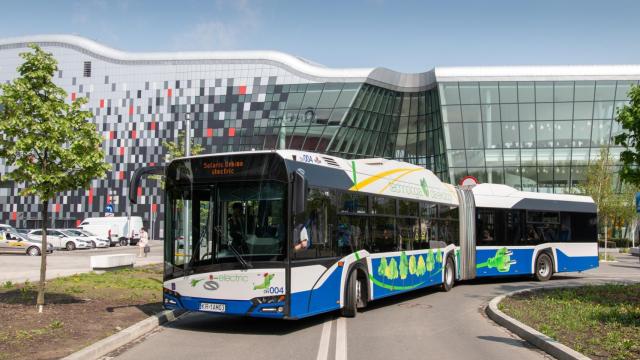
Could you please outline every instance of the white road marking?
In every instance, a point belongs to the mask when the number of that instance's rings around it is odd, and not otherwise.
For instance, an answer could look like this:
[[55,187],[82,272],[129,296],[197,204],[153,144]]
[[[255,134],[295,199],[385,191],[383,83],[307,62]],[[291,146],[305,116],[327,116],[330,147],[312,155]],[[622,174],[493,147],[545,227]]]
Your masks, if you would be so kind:
[[321,336],[320,343],[316,360],[326,360],[328,359],[330,340],[331,336],[331,332],[333,320],[329,320],[331,321],[326,321],[323,325]]
[[336,347],[335,360],[347,360],[347,341],[346,320],[343,316],[337,319]]

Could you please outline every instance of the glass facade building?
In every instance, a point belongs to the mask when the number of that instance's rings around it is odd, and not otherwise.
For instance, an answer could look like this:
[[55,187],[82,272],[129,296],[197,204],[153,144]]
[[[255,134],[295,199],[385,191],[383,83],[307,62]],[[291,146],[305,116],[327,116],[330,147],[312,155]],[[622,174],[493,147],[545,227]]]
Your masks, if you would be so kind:
[[[383,68],[361,69],[330,69],[281,52],[266,52],[124,53],[80,37],[44,35],[0,40],[0,82],[8,82],[15,78],[21,52],[28,51],[28,44],[36,42],[60,61],[54,81],[68,92],[70,102],[79,97],[87,97],[86,109],[95,114],[91,120],[105,139],[103,148],[112,169],[105,178],[93,180],[89,187],[62,194],[52,201],[50,209],[55,226],[73,226],[86,217],[103,215],[105,204],[115,205],[117,215],[141,215],[148,227],[154,225],[155,237],[161,237],[163,193],[156,180],[145,180],[137,191],[139,204],[128,207],[126,197],[130,175],[138,166],[164,164],[167,160],[163,141],[174,141],[185,128],[184,115],[191,114],[190,136],[209,153],[286,148],[330,154],[346,158],[390,158],[414,163],[430,169],[445,182],[456,183],[469,174],[482,182],[503,183],[523,190],[562,193],[584,180],[586,167],[620,130],[614,120],[616,109],[628,102],[627,90],[640,79],[640,66],[599,66],[439,68],[416,74],[405,74]],[[20,227],[33,227],[38,224],[39,211],[37,199],[18,195],[22,185],[6,180],[7,165],[0,158],[0,222]],[[615,156],[622,150],[612,147]]]

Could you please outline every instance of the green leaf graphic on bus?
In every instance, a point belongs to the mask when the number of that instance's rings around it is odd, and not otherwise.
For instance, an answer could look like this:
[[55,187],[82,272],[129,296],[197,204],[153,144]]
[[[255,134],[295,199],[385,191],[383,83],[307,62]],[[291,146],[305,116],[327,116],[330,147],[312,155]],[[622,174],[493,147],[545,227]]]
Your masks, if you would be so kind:
[[415,256],[411,256],[409,259],[409,273],[413,275],[416,275],[417,273],[417,263],[416,258]]
[[387,263],[386,258],[381,258],[380,264],[378,268],[378,275],[381,276],[385,276],[387,267],[388,267]]
[[420,181],[420,185],[423,192],[426,197],[429,197],[429,191],[428,184],[425,178],[422,178]]
[[435,266],[435,261],[433,252],[430,248],[427,255],[426,264],[426,270],[429,272],[433,271],[433,270]]
[[272,274],[264,273],[263,276],[263,283],[258,285],[254,285],[254,290],[264,289],[268,289],[270,285],[271,281],[275,275],[276,274]]
[[201,281],[204,279],[192,279],[191,282],[191,286],[194,287]]
[[399,271],[400,279],[404,280],[407,277],[409,268],[409,262],[405,252],[403,251],[401,254],[400,258]]
[[416,273],[417,276],[421,276],[425,274],[426,272],[426,266],[424,258],[421,254],[418,258],[417,264]]
[[486,267],[490,269],[495,268],[499,272],[503,273],[505,272],[509,272],[510,266],[516,264],[516,260],[511,260],[511,255],[513,255],[513,252],[504,247],[497,250],[495,256],[488,259],[484,263],[477,264],[477,268],[482,268]]

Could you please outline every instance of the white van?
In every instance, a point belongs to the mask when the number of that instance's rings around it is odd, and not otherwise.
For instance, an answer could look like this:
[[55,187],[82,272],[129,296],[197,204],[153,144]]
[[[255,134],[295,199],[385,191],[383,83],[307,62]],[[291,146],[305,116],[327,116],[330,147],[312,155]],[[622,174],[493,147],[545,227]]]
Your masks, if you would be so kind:
[[140,238],[140,229],[143,227],[142,218],[138,216],[134,216],[130,217],[99,217],[87,218],[82,221],[78,228],[88,231],[100,237],[110,239],[111,246],[118,244],[122,246],[128,245],[136,245]]

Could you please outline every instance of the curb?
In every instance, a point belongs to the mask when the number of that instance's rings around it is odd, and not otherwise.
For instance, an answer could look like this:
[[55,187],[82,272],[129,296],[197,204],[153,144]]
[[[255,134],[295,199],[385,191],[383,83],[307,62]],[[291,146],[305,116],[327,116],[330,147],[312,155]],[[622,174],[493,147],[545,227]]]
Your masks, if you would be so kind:
[[[556,358],[562,360],[590,360],[590,358],[563,344],[551,338],[507,315],[498,309],[498,305],[504,298],[523,293],[534,292],[540,290],[568,288],[588,286],[594,284],[569,284],[561,286],[543,286],[518,290],[501,295],[492,299],[486,308],[487,315],[495,322],[514,333],[523,339]],[[626,284],[637,283],[634,281],[630,281],[626,279],[621,279],[618,281],[610,281],[605,284]]]
[[80,360],[97,359],[127,344],[153,330],[159,326],[174,320],[184,312],[180,310],[167,310],[156,314],[114,334],[65,357],[61,360]]

